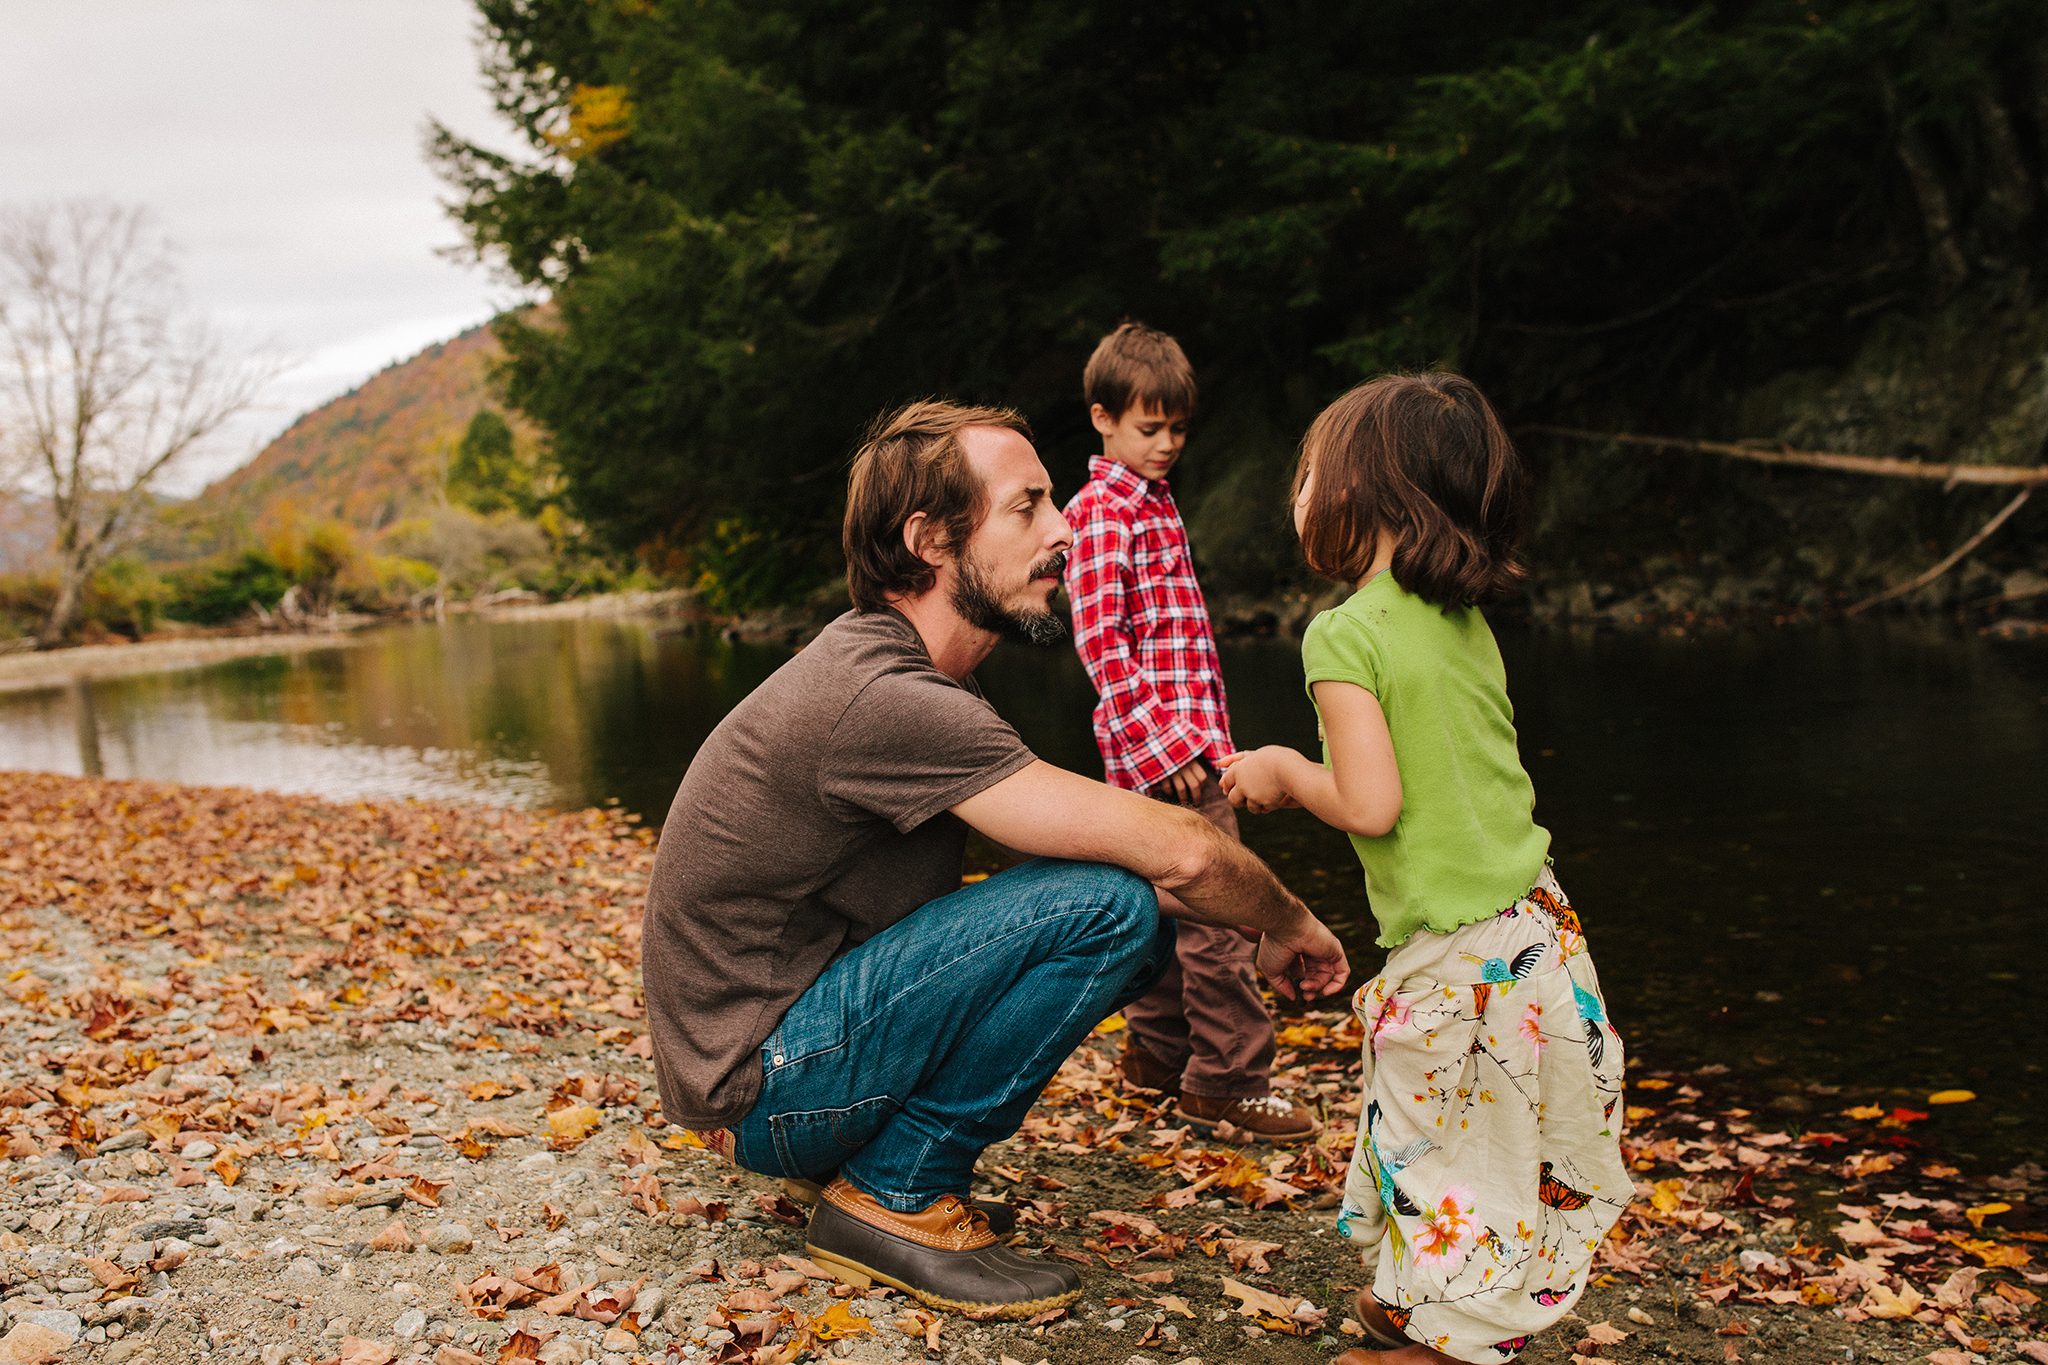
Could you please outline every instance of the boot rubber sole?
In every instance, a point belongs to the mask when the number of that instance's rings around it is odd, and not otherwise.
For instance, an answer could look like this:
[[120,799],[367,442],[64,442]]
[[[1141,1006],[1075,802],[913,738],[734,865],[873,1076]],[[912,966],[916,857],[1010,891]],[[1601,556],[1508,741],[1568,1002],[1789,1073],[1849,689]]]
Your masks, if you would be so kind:
[[863,1290],[880,1284],[910,1295],[927,1306],[974,1317],[1021,1320],[1077,1302],[1083,1292],[1081,1287],[1059,1295],[1033,1300],[1009,1303],[979,1303],[948,1298],[916,1287],[847,1258],[806,1243],[806,1257],[845,1282]]
[[[1266,1143],[1278,1146],[1295,1146],[1314,1142],[1320,1134],[1320,1128],[1297,1135],[1276,1135],[1261,1133],[1239,1127],[1238,1131],[1247,1143]],[[1181,1123],[1197,1129],[1206,1135],[1212,1135],[1220,1120],[1197,1118],[1182,1110],[1177,1110],[1177,1116]]]

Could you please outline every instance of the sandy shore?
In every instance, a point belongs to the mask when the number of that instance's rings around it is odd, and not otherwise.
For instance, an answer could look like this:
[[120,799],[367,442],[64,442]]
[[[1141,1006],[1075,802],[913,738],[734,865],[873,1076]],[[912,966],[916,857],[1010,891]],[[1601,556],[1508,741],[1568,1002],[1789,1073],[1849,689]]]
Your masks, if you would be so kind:
[[94,645],[43,652],[21,653],[0,657],[0,693],[59,687],[77,678],[94,679],[187,669],[236,658],[340,647],[354,643],[354,637],[342,633],[322,632],[305,634],[274,634],[257,636],[154,640],[138,643]]
[[[231,659],[349,646],[361,637],[345,629],[311,632],[153,640],[0,655],[0,693],[58,687],[79,678],[94,679],[195,668]],[[452,605],[451,614],[468,614],[494,621],[651,617],[672,614],[690,595],[681,591],[613,593],[552,603],[512,603],[490,606]],[[346,624],[357,628],[380,623],[374,618],[348,618]]]

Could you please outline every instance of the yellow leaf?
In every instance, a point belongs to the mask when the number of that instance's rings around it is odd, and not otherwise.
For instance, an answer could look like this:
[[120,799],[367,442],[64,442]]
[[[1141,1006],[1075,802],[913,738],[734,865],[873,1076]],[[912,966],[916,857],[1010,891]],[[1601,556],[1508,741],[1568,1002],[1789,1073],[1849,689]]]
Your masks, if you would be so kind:
[[808,1326],[818,1339],[829,1341],[869,1333],[874,1329],[868,1319],[852,1314],[846,1301],[835,1301],[824,1313],[808,1318]]
[[1124,1017],[1120,1014],[1113,1014],[1099,1023],[1096,1027],[1095,1032],[1102,1035],[1112,1034],[1127,1027]]
[[1871,1105],[1861,1105],[1842,1111],[1843,1116],[1861,1120],[1869,1120],[1883,1118],[1886,1112],[1881,1106]]
[[603,1119],[599,1110],[586,1102],[579,1102],[550,1113],[547,1118],[549,1129],[554,1136],[571,1141],[581,1140],[602,1123]]
[[1952,1089],[1935,1092],[1929,1095],[1927,1102],[1934,1105],[1943,1105],[1969,1102],[1978,1098],[1974,1092],[1966,1089]]
[[1988,1217],[2009,1212],[2012,1206],[2001,1201],[1965,1208],[1965,1215],[1975,1229],[1982,1231],[1984,1220]]
[[1921,1292],[1908,1282],[1901,1280],[1902,1289],[1896,1294],[1880,1283],[1872,1283],[1862,1306],[1865,1313],[1874,1318],[1893,1319],[1909,1318],[1920,1309],[1925,1300]]

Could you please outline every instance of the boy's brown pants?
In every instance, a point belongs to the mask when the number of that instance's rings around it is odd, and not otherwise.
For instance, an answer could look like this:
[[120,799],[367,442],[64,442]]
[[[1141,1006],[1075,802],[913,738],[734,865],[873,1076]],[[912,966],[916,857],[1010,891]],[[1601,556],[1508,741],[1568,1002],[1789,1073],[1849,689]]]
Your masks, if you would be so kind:
[[[1275,1044],[1273,1024],[1258,987],[1253,962],[1256,944],[1235,931],[1181,920],[1178,925],[1177,960],[1150,993],[1123,1011],[1135,1039],[1157,1060],[1180,1072],[1183,1091],[1212,1099],[1250,1099],[1268,1095]],[[1234,839],[1240,837],[1236,815],[1213,773],[1205,777],[1196,810]]]

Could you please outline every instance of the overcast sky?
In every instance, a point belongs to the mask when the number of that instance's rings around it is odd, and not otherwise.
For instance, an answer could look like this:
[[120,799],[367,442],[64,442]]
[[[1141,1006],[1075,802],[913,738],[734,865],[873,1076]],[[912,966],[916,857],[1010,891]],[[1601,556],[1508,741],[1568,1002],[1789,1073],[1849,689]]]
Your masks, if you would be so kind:
[[299,414],[345,391],[387,364],[486,319],[517,296],[481,268],[435,255],[460,239],[437,202],[445,192],[422,159],[421,144],[429,116],[503,151],[518,146],[483,95],[475,43],[475,11],[462,0],[0,0],[0,199],[16,203],[89,195],[148,205],[177,244],[192,306],[246,341],[274,341],[300,362],[268,391],[266,406],[191,465],[172,491],[187,492],[244,461]]

